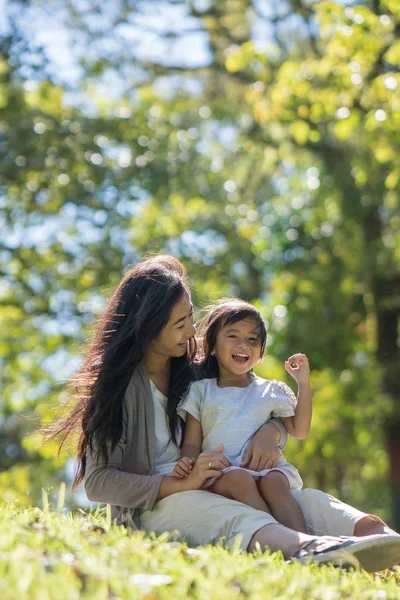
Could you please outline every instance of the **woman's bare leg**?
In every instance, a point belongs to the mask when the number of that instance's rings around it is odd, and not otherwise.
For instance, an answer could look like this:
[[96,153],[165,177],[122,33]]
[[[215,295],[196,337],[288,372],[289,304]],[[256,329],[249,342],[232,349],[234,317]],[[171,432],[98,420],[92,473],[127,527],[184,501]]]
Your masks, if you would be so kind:
[[289,482],[286,476],[282,473],[278,471],[271,471],[264,476],[257,482],[260,493],[271,509],[273,515],[279,522],[288,527],[299,532],[306,533],[306,527],[304,517],[300,507],[291,494],[290,489]]
[[267,504],[260,494],[256,483],[251,474],[241,470],[233,470],[225,473],[212,484],[206,490],[243,503],[256,509],[269,513],[271,512]]
[[248,547],[249,551],[255,550],[257,542],[263,550],[268,547],[272,552],[280,550],[286,559],[294,557],[302,562],[314,562],[318,564],[330,563],[343,567],[355,567],[360,566],[370,572],[381,571],[400,563],[400,535],[375,535],[358,538],[343,538],[324,536],[312,536],[294,531],[278,524],[271,524],[263,527],[254,534]]
[[367,515],[359,520],[356,524],[354,530],[354,536],[358,536],[361,537],[370,535],[381,534],[396,534],[396,532],[392,530],[380,519],[372,515]]
[[294,531],[280,524],[271,524],[265,526],[256,532],[251,539],[248,547],[248,551],[252,551],[256,548],[256,544],[260,544],[261,550],[269,549],[273,552],[281,550],[285,559],[292,557],[303,545],[315,538],[306,534]]

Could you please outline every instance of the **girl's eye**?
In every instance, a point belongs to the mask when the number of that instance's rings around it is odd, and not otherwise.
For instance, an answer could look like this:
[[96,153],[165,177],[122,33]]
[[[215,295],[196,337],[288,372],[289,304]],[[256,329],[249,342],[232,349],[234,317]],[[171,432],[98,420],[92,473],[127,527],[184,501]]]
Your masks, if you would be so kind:
[[238,337],[236,335],[232,334],[231,333],[228,337],[232,339],[236,339]]
[[184,327],[184,323],[183,325],[176,327],[179,329],[183,329]]

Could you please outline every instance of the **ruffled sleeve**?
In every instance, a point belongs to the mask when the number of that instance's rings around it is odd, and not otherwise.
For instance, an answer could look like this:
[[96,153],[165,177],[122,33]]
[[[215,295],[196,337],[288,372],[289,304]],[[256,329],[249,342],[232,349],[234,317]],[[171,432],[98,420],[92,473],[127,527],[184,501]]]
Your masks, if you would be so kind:
[[190,387],[187,394],[179,404],[177,408],[178,413],[181,418],[186,422],[186,414],[188,413],[192,415],[197,421],[201,422],[202,407],[204,398],[204,392],[203,387],[200,382],[193,382]]
[[273,380],[271,387],[271,394],[275,400],[273,409],[272,413],[274,417],[285,417],[294,416],[297,403],[297,399],[291,388],[281,381]]

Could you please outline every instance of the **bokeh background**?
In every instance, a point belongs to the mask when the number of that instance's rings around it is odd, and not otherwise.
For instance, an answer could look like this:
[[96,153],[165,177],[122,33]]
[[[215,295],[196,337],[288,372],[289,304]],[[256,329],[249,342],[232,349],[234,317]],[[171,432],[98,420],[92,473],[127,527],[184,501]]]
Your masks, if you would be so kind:
[[[69,403],[64,381],[75,371],[93,320],[102,312],[108,295],[125,270],[147,252],[168,252],[180,258],[190,271],[196,309],[224,295],[237,295],[258,305],[268,323],[268,348],[259,375],[287,380],[282,361],[291,353],[302,350],[310,357],[314,395],[314,417],[311,435],[304,441],[290,440],[286,455],[299,468],[307,487],[315,486],[382,517],[400,529],[400,380],[399,376],[400,242],[399,180],[400,176],[400,2],[396,0],[317,2],[310,0],[116,0],[107,3],[96,0],[7,0],[0,5],[0,420],[0,498],[25,504],[40,504],[42,487],[56,494],[60,481],[70,481],[73,468],[73,443],[57,458],[57,443],[42,446],[37,428]],[[68,493],[69,505],[84,503],[84,493]]]

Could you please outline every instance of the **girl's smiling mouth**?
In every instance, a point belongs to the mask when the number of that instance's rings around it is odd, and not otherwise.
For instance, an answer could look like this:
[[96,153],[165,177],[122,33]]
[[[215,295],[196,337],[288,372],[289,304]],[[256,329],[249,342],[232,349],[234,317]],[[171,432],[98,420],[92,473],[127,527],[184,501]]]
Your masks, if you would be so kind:
[[246,363],[249,358],[249,355],[244,353],[233,353],[232,356],[233,360],[237,362],[239,362],[243,364]]

